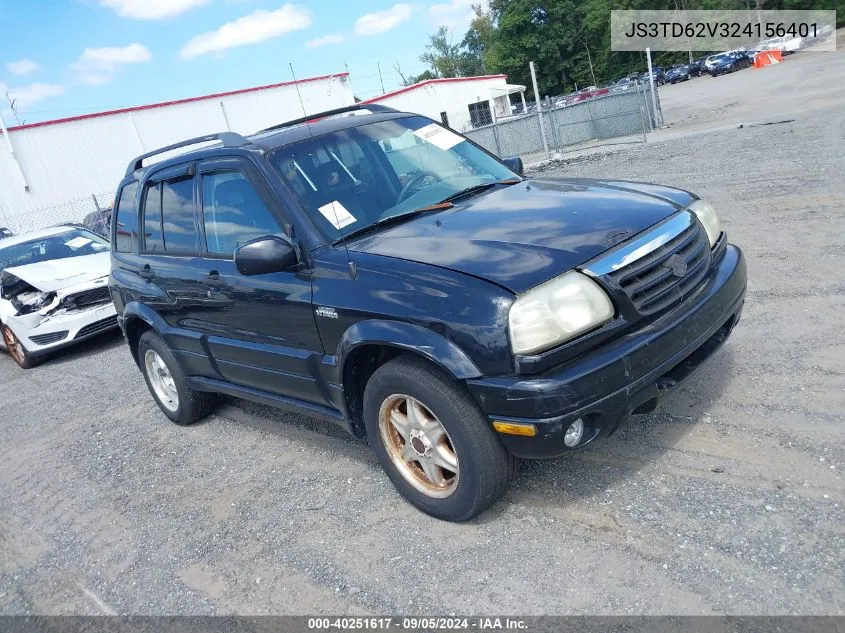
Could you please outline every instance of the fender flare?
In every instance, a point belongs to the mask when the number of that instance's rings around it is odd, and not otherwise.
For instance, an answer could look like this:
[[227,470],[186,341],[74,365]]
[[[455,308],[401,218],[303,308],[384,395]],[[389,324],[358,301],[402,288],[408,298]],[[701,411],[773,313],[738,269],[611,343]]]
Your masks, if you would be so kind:
[[345,364],[351,352],[364,345],[379,345],[404,350],[426,358],[455,378],[463,380],[479,377],[483,375],[475,364],[460,347],[437,332],[418,325],[400,321],[386,320],[365,320],[357,323],[348,328],[342,336],[337,348],[336,358],[338,375],[338,382],[342,384]]
[[125,331],[125,325],[128,320],[137,318],[143,321],[159,334],[164,334],[171,328],[163,318],[147,305],[137,301],[133,301],[125,305],[121,318],[122,329]]

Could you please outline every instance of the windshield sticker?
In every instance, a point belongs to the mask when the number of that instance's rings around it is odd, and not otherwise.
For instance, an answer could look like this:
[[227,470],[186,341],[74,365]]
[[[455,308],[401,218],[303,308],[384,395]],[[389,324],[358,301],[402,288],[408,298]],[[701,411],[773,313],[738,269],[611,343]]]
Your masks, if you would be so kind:
[[412,132],[418,137],[434,145],[443,150],[447,150],[464,141],[465,139],[451,131],[435,123],[433,123]]
[[338,201],[333,201],[318,208],[318,210],[336,229],[340,229],[353,223],[356,222],[356,218]]
[[78,249],[90,244],[93,240],[80,236],[68,241],[64,244],[69,247],[74,249]]

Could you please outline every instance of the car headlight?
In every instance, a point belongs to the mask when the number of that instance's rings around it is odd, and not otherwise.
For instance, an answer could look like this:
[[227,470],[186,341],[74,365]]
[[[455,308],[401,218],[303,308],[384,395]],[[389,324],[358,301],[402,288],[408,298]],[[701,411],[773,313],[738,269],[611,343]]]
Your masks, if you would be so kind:
[[517,298],[510,308],[509,323],[512,350],[516,354],[528,354],[540,351],[565,342],[612,319],[614,315],[614,308],[608,296],[600,286],[586,275],[576,271],[571,271],[536,287]]
[[707,234],[711,248],[715,245],[721,234],[721,224],[717,214],[711,205],[705,201],[698,199],[687,208],[694,213],[703,226]]

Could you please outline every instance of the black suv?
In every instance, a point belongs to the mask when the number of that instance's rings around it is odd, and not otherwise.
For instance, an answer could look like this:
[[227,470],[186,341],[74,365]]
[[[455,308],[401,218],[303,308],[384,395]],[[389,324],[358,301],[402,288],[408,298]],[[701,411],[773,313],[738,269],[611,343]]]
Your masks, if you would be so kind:
[[369,442],[394,485],[416,507],[443,519],[466,520],[484,510],[503,494],[513,476],[516,458],[556,457],[612,432],[632,413],[645,412],[723,343],[741,316],[747,273],[741,250],[729,244],[712,207],[689,192],[653,184],[577,179],[525,179],[518,158],[502,161],[459,134],[427,118],[376,106],[354,106],[283,124],[248,137],[225,132],[161,149],[159,153],[205,141],[204,147],[146,166],[150,153],[132,161],[119,187],[113,226],[111,288],[120,323],[132,353],[162,411],[177,424],[192,424],[212,412],[215,392],[245,398],[327,418]]

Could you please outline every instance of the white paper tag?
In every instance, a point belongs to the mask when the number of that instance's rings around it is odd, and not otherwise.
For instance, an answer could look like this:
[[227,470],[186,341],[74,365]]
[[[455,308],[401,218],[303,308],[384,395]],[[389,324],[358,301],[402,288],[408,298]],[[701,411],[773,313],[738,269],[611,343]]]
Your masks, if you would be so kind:
[[333,201],[317,209],[335,228],[340,229],[355,222],[356,218],[338,201]]
[[78,249],[90,244],[93,240],[80,236],[75,238],[66,242],[65,241],[65,245],[71,248]]
[[433,144],[443,150],[447,150],[465,140],[465,139],[451,131],[439,125],[433,123],[412,132],[420,138]]

